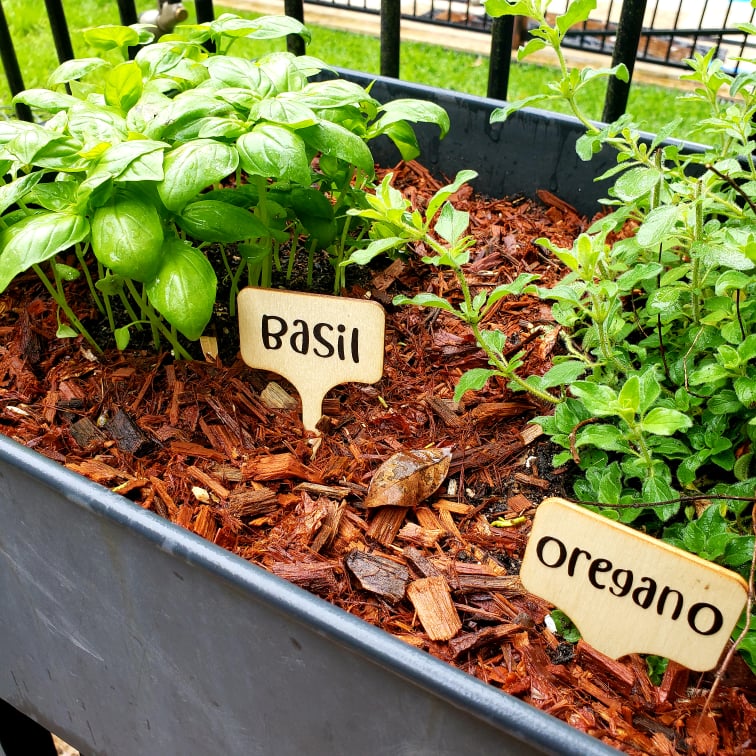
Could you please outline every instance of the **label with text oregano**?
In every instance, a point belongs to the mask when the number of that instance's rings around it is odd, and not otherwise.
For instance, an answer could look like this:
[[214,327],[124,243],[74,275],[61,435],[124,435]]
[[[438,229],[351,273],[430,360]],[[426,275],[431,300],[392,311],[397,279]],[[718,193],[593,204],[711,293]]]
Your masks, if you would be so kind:
[[746,603],[748,591],[746,581],[733,572],[562,499],[549,497],[538,506],[521,569],[521,580],[528,591],[545,599],[567,614],[579,630],[584,640],[598,650],[615,659],[629,653],[649,653],[670,658],[692,670],[705,671],[715,667]]
[[302,403],[302,421],[305,429],[314,431],[322,413],[322,401],[328,391],[335,386],[347,382],[375,383],[382,377],[383,369],[385,326],[385,312],[379,304],[371,301],[274,289],[261,289],[249,287],[242,290],[238,297],[238,309],[241,355],[245,363],[252,367],[272,371],[286,378],[298,390]]

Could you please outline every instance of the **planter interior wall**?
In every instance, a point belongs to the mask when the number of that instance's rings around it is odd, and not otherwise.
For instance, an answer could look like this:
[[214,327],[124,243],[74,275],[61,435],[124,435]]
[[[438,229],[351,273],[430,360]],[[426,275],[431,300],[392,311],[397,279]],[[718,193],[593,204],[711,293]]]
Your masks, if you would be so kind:
[[[0,437],[0,697],[89,755],[212,754],[434,754],[609,754],[615,751],[537,710],[417,650],[30,451]],[[478,170],[477,191],[493,195],[530,194],[546,188],[585,213],[593,211],[602,190],[592,182],[614,158],[581,163],[573,149],[582,127],[568,118],[533,111],[521,113],[504,125],[488,125],[493,101],[379,79],[372,90],[376,98],[426,97],[448,109],[453,129],[442,143],[431,128],[419,130],[425,166],[450,177],[462,167]],[[389,166],[398,159],[388,144],[376,147],[378,161]],[[349,73],[364,84],[369,79]]]

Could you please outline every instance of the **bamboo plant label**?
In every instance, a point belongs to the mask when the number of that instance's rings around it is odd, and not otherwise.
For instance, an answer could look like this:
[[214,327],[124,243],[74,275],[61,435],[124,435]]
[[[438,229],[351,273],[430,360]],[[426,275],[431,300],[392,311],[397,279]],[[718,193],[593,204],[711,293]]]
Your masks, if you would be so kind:
[[526,589],[559,607],[575,624],[588,644],[614,659],[632,652],[654,654],[670,658],[692,670],[705,671],[715,667],[746,603],[748,590],[746,582],[735,573],[562,499],[549,497],[537,509],[519,577]]
[[272,371],[284,377],[297,389],[302,401],[302,419],[305,430],[315,431],[322,414],[322,402],[328,390],[339,384],[350,381],[368,383],[378,382],[383,374],[385,315],[383,308],[376,302],[332,296],[248,287],[239,292],[238,305],[241,357],[251,367]]

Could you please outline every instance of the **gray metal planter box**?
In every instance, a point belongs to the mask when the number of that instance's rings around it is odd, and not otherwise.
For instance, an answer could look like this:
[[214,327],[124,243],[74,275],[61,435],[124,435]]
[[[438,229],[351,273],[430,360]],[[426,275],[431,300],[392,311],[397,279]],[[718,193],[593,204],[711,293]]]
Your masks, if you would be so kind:
[[[130,756],[299,755],[333,756],[556,753],[581,755],[617,753],[551,717],[415,649],[11,441],[0,436],[0,697],[86,753]],[[433,129],[420,129],[424,165],[450,176],[463,166],[478,170],[477,190],[494,195],[550,190],[583,211],[592,210],[601,191],[592,181],[608,164],[580,162],[573,149],[582,127],[567,118],[530,111],[503,125],[490,126],[487,119],[496,102],[379,79],[372,92],[379,98],[417,96],[433,99],[449,109],[452,133],[440,145]],[[378,148],[379,160],[389,164],[397,159],[384,144]]]

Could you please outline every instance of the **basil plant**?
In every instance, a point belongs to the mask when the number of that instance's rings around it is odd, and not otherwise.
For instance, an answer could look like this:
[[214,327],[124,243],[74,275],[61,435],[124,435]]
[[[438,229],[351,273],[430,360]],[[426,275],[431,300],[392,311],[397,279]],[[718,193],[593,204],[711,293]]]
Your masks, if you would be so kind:
[[312,57],[273,52],[254,59],[229,53],[242,39],[265,40],[296,34],[309,38],[306,28],[292,18],[271,16],[248,20],[226,13],[209,24],[187,26],[151,45],[149,33],[139,27],[102,26],[85,32],[88,44],[103,56],[66,61],[49,77],[48,88],[28,89],[14,98],[32,109],[36,121],[0,122],[0,161],[6,183],[0,187],[0,292],[23,272],[33,269],[58,305],[59,336],[83,334],[93,347],[97,346],[66,295],[68,281],[84,276],[94,307],[107,319],[120,349],[128,343],[131,328],[149,328],[156,346],[164,339],[178,356],[189,356],[179,339],[196,340],[208,325],[216,304],[219,273],[223,278],[232,314],[239,285],[270,285],[273,270],[281,267],[281,253],[288,253],[288,273],[297,254],[327,254],[334,267],[369,239],[368,222],[347,211],[363,207],[374,177],[374,159],[367,142],[383,134],[393,140],[405,160],[419,154],[412,123],[433,122],[444,136],[449,126],[447,113],[434,103],[406,99],[380,104],[360,85],[333,76],[316,78],[328,65]]

